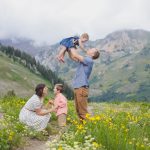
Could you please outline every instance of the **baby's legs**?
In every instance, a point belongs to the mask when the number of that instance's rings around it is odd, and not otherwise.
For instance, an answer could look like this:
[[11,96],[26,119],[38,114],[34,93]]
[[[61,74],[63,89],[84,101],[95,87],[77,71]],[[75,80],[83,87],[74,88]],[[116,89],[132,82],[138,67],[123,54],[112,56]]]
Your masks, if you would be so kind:
[[57,57],[58,60],[64,62],[64,58],[66,50],[66,47],[62,45],[61,45],[59,53]]
[[75,48],[71,48],[68,52],[69,56],[72,60],[78,61],[78,58],[79,54],[78,54],[76,49]]

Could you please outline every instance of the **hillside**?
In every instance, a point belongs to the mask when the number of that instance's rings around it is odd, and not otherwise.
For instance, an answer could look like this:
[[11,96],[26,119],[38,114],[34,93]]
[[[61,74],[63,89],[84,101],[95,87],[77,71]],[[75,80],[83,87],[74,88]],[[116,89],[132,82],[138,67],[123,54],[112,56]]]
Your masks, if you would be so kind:
[[[90,41],[84,45],[88,48],[92,47],[96,47],[100,50],[101,54],[100,59],[96,60],[95,63],[92,74],[90,78],[90,98],[103,101],[112,100],[129,100],[133,99],[142,100],[149,100],[150,95],[149,90],[150,92],[150,32],[148,31],[142,30],[124,30],[116,31],[107,35],[104,39],[98,39],[95,41]],[[76,69],[77,64],[69,59],[66,55],[64,64],[57,62],[56,56],[59,50],[59,43],[47,47],[46,44],[44,49],[40,48],[38,53],[36,53],[35,57],[37,61],[38,61],[43,65],[51,69],[60,77],[71,86],[72,79]],[[28,47],[30,45],[25,45]]]
[[0,43],[6,46],[11,46],[17,49],[19,49],[33,56],[40,51],[42,51],[44,49],[48,49],[48,46],[39,46],[36,44],[34,43],[36,42],[30,39],[24,38],[13,38],[11,39],[0,39]]
[[21,97],[26,97],[30,96],[34,93],[34,89],[36,85],[40,83],[45,83],[50,89],[51,87],[51,85],[49,81],[44,79],[40,76],[33,74],[35,73],[30,72],[30,70],[26,68],[17,62],[15,62],[9,58],[1,52],[0,53],[0,96],[4,95],[5,94],[9,91],[14,90],[17,95]]
[[[96,60],[90,80],[90,95],[91,99],[99,99],[104,101],[117,99],[122,100],[138,99],[139,100],[149,100],[150,94],[149,95],[150,87],[150,67],[149,69],[150,63],[150,32],[142,30],[125,30],[121,31],[117,31],[112,33],[108,35],[103,39],[88,42],[86,45],[87,48],[92,47],[96,47],[101,50],[101,55],[100,59]],[[62,64],[58,63],[55,57],[58,52],[58,46],[57,44],[50,47],[50,50],[46,50],[39,53],[35,58],[40,61],[43,65],[47,66],[53,70],[62,78],[70,84],[74,75],[77,64],[66,57],[66,63]]]
[[[142,100],[149,100],[150,95],[149,90],[150,92],[150,59],[149,61],[150,55],[150,48],[144,48],[142,51],[136,54],[129,55],[120,58],[115,61],[111,62],[109,65],[105,64],[96,64],[94,69],[93,70],[93,75],[91,79],[91,83],[92,85],[91,90],[95,88],[95,93],[97,89],[97,95],[99,91],[101,92],[98,97],[104,100],[115,99],[129,100],[133,99]],[[99,72],[99,76],[96,76],[97,72]],[[95,70],[99,67],[99,71]],[[99,82],[99,83],[96,82],[100,81]]]

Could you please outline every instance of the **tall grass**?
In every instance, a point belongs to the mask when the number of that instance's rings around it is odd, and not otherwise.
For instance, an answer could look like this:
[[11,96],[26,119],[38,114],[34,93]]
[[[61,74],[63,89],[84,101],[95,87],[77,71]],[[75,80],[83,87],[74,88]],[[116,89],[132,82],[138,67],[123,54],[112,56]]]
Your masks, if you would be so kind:
[[[117,104],[108,103],[92,104],[93,110],[95,114],[92,116],[89,114],[87,114],[86,119],[82,124],[72,115],[68,116],[68,122],[70,123],[70,127],[67,133],[64,134],[59,142],[55,143],[56,141],[49,143],[50,148],[55,147],[59,150],[61,148],[65,150],[70,149],[87,149],[91,150],[95,149],[120,150],[146,150],[150,149],[150,108],[150,104],[142,102],[143,103],[131,102],[133,103],[128,102],[124,102],[116,105]],[[74,114],[74,110],[72,109],[70,113],[71,114]]]

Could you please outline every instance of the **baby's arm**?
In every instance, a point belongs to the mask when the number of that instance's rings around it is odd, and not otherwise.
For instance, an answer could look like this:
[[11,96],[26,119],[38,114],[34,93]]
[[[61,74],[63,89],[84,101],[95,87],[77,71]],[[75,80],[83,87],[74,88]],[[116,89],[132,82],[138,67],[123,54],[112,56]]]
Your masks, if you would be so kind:
[[84,47],[83,43],[79,40],[79,45],[80,49],[82,49],[85,53],[87,51]]

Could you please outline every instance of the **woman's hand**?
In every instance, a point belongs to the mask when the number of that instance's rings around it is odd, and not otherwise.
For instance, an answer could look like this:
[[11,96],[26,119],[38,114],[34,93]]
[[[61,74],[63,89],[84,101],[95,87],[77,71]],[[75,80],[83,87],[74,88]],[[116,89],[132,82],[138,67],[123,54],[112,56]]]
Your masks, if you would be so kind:
[[55,110],[54,107],[53,108],[45,109],[40,109],[42,108],[36,109],[35,110],[36,114],[42,116],[46,115],[54,111]]
[[52,105],[54,104],[54,101],[53,100],[49,99],[48,103]]

